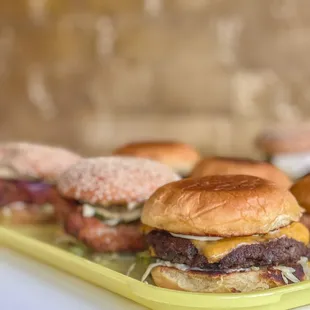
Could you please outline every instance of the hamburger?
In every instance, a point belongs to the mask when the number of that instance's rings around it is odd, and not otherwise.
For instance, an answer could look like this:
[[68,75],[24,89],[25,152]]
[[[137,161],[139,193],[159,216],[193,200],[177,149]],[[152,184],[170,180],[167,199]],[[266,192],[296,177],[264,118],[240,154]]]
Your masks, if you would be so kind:
[[169,166],[177,173],[183,177],[187,177],[190,173],[193,167],[197,162],[200,158],[199,152],[190,145],[178,142],[166,141],[145,141],[143,142],[138,142],[130,143],[119,148],[114,151],[113,155],[124,156],[132,156],[137,157],[146,158],[158,161]]
[[141,219],[150,255],[156,260],[148,268],[142,279],[145,280],[150,272],[156,285],[161,287],[184,291],[221,293],[232,292],[245,292],[268,289],[308,279],[307,262],[310,254],[307,246],[309,242],[309,232],[305,226],[299,222],[302,211],[293,195],[288,191],[269,181],[254,176],[236,175],[224,175],[182,180],[165,185],[157,190],[144,205]]
[[298,180],[291,188],[291,192],[295,197],[300,205],[304,208],[305,212],[301,218],[301,222],[310,229],[310,174],[308,174]]
[[173,172],[169,167],[160,163],[146,159],[130,157],[112,157],[107,157],[84,159],[72,166],[60,176],[57,185],[58,189],[65,198],[76,201],[79,207],[68,215],[64,223],[64,229],[67,234],[77,240],[80,246],[86,246],[87,250],[93,253],[120,252],[127,252],[139,251],[144,248],[144,239],[140,227],[140,217],[143,204],[156,189],[165,184],[179,179],[178,175]]
[[216,157],[209,157],[201,160],[195,167],[192,172],[191,177],[200,177],[212,175],[234,175],[236,174],[251,175],[270,180],[283,187],[288,188],[290,187],[292,183],[289,177],[283,172],[276,167],[271,164],[267,162],[244,158]]
[[266,157],[270,162],[278,167],[289,175],[294,178],[302,177],[305,173],[309,171],[310,163],[310,124],[300,124],[297,126],[277,126],[263,131],[256,139],[256,145],[263,153],[264,151]]
[[60,217],[65,210],[71,209],[72,205],[61,197],[54,186],[55,181],[59,174],[60,174],[71,165],[80,159],[80,156],[62,148],[28,143],[4,143],[0,145],[0,222],[8,224],[30,224],[48,222],[54,221],[57,213]]

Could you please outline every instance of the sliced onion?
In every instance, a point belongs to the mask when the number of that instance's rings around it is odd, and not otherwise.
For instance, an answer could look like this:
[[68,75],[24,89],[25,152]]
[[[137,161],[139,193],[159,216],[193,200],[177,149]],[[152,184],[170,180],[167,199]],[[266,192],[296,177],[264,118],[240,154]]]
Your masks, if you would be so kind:
[[109,219],[101,221],[105,224],[109,226],[115,226],[121,222],[121,220],[119,219]]
[[94,216],[96,212],[95,213],[96,209],[91,206],[87,204],[84,204],[82,208],[82,213],[83,217],[90,218],[88,217],[92,217]]
[[131,276],[130,275],[135,268],[136,267],[136,263],[135,263],[131,264],[131,265],[128,270],[126,274],[127,276]]
[[299,261],[297,262],[302,266],[306,279],[309,279],[309,273],[308,258],[306,257],[301,257]]
[[282,277],[285,283],[288,284],[288,281],[284,279],[284,277],[294,283],[297,283],[301,281],[292,273],[296,271],[295,269],[291,267],[281,266],[275,266],[277,267],[273,267],[273,269],[280,270],[282,274]]
[[222,239],[224,238],[218,237],[202,236],[198,236],[188,235],[178,234],[170,232],[171,235],[175,237],[181,238],[194,240],[201,241],[217,241]]

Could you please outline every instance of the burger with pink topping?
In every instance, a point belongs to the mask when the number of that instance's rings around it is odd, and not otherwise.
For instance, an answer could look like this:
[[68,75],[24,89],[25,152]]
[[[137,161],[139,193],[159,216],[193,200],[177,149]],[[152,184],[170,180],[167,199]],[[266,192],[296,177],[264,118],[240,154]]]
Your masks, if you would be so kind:
[[19,143],[6,143],[0,144],[0,219],[1,223],[13,223],[13,224],[50,222],[55,220],[55,208],[59,214],[71,207],[73,205],[60,196],[54,185],[56,178],[70,166],[79,160],[80,156],[65,149],[57,147],[26,143]]
[[85,159],[72,166],[59,178],[57,186],[63,196],[78,203],[80,207],[69,215],[64,224],[65,231],[93,252],[99,253],[108,252],[128,252],[144,250],[144,241],[140,227],[140,216],[142,207],[144,203],[156,189],[165,184],[179,179],[178,175],[173,172],[168,166],[151,160],[141,158],[113,156]]

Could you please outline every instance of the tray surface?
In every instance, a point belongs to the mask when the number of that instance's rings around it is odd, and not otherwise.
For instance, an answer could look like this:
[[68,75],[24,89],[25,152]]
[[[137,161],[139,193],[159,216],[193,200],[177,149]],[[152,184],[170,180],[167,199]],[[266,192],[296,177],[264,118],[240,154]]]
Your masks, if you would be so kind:
[[58,227],[52,225],[50,226],[30,226],[18,228],[8,227],[0,227],[0,242],[7,247],[17,250],[55,267],[72,274],[98,286],[114,292],[152,309],[170,310],[181,309],[236,309],[289,309],[310,304],[310,281],[306,281],[299,283],[259,292],[236,294],[208,294],[192,293],[176,291],[160,288],[150,284],[145,284],[138,280],[146,267],[137,268],[130,277],[125,275],[130,265],[135,261],[134,257],[128,255],[112,259],[108,257],[99,263],[96,263],[73,254],[60,247],[55,244],[55,240],[61,232]]

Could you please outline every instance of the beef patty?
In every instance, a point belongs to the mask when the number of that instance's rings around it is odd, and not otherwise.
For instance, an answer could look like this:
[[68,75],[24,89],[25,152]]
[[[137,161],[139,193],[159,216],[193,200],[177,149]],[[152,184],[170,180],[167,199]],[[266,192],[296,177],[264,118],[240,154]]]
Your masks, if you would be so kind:
[[217,263],[209,263],[206,257],[200,253],[190,240],[176,237],[174,237],[165,231],[152,230],[146,237],[146,242],[153,248],[157,257],[175,263],[185,264],[193,268],[197,268],[215,270],[229,269],[246,268],[254,266],[283,265],[288,265],[297,262],[302,255],[310,258],[310,250],[302,243],[292,239],[284,237],[264,243],[245,245],[238,247],[228,254]]
[[75,212],[69,214],[65,220],[64,224],[64,228],[66,232],[84,243],[92,250],[96,252],[113,252],[117,251],[132,252],[144,250],[145,246],[144,238],[141,231],[139,222],[124,224],[119,224],[115,226],[108,226],[98,219],[94,217],[83,217],[80,209]]

